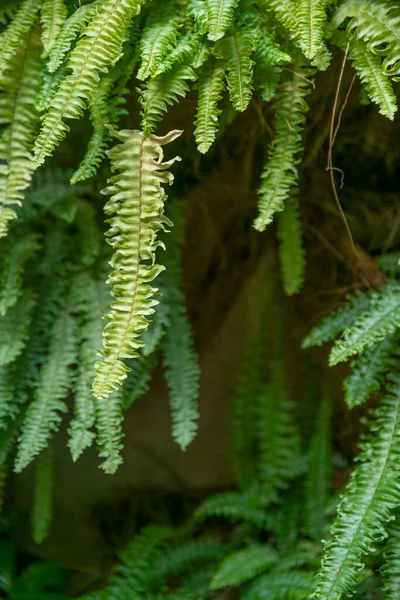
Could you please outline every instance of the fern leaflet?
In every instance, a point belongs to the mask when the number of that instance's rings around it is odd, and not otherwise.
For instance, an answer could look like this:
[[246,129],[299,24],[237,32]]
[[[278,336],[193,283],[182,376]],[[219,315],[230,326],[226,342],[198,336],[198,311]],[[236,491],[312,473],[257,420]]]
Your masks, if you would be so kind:
[[63,0],[43,0],[43,5],[41,11],[42,37],[42,42],[46,55],[48,55],[54,45],[54,44],[67,17],[67,9]]

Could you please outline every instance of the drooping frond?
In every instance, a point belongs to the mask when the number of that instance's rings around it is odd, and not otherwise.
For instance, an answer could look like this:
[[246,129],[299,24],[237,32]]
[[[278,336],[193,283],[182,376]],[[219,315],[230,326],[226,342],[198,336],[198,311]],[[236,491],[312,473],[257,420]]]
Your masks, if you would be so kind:
[[223,37],[225,33],[231,24],[233,19],[235,9],[238,6],[239,0],[206,0],[208,29],[208,38],[212,41],[216,41]]
[[18,452],[15,466],[15,470],[19,472],[29,464],[33,459],[45,449],[51,436],[58,428],[61,421],[60,412],[66,412],[66,406],[64,400],[71,386],[72,374],[71,366],[76,360],[76,341],[75,322],[67,313],[63,313],[55,322],[52,330],[48,355],[40,373],[39,379],[32,403],[28,407],[19,440]]
[[[166,170],[174,161],[162,162],[163,155],[161,146],[173,140],[180,135],[180,131],[174,131],[162,138],[152,135],[146,139],[140,131],[124,130],[113,134],[122,142],[109,151],[112,167],[116,173],[110,180],[110,184],[103,192],[112,196],[105,206],[105,213],[110,216],[111,227],[108,233],[108,240],[115,250],[111,263],[114,270],[110,273],[109,281],[113,287],[112,294],[115,299],[107,316],[108,323],[105,328],[103,336],[103,349],[100,360],[96,366],[97,372],[93,387],[93,394],[100,399],[106,398],[122,381],[126,376],[127,368],[122,359],[135,357],[143,342],[139,339],[148,327],[147,316],[151,315],[157,302],[153,297],[156,290],[149,284],[160,272],[163,268],[154,264],[156,248],[161,244],[156,240],[156,233],[169,222],[163,214],[166,195],[161,184],[172,183],[172,175]],[[145,263],[144,260],[150,260],[150,264]]]
[[274,119],[275,137],[269,148],[269,157],[262,175],[262,182],[259,192],[259,214],[253,226],[261,232],[272,220],[274,213],[283,210],[285,201],[289,198],[291,190],[297,184],[298,176],[297,165],[302,147],[302,133],[305,123],[305,114],[308,108],[305,98],[310,90],[309,82],[296,73],[292,80],[282,83],[277,92],[274,108]]
[[384,380],[386,372],[390,367],[391,358],[396,354],[397,350],[398,339],[393,334],[389,334],[385,339],[369,348],[351,364],[351,372],[344,382],[345,400],[350,409],[361,404],[367,400],[371,394],[379,390]]
[[23,0],[14,18],[3,33],[0,34],[0,77],[2,77],[5,70],[9,68],[10,62],[13,58],[18,48],[23,42],[29,30],[35,22],[43,0]]
[[[159,303],[150,323],[148,328],[142,338],[144,343],[142,351],[143,356],[146,357],[152,354],[160,347],[161,341],[164,336],[167,329],[170,325],[170,312],[171,312],[169,303],[163,294],[159,300]],[[161,284],[161,279],[159,279],[157,283]]]
[[324,32],[326,21],[326,8],[331,0],[298,0],[296,7],[296,13],[298,28],[298,37],[299,45],[306,57],[311,60],[320,52],[323,46]]
[[262,3],[267,10],[272,10],[277,18],[284,26],[287,29],[293,34],[295,32],[299,30],[299,23],[297,13],[297,4],[296,0],[263,0]]
[[300,221],[298,196],[295,192],[286,200],[284,209],[280,216],[278,223],[279,228],[278,232],[280,244],[279,249],[280,258],[283,277],[283,284],[286,294],[291,295],[298,293],[304,280],[305,262],[305,253],[302,240],[302,226]]
[[246,587],[241,596],[241,600],[301,600],[310,597],[315,588],[312,575],[298,571],[275,573],[269,573],[258,578]]
[[33,539],[36,544],[41,544],[48,535],[52,519],[53,481],[53,457],[51,448],[47,448],[42,452],[37,461],[35,467],[35,474],[34,493],[31,516],[32,534]]
[[202,519],[209,517],[223,517],[235,522],[244,520],[246,522],[251,523],[261,529],[268,529],[270,524],[268,512],[257,502],[257,498],[248,494],[236,492],[225,492],[208,498],[195,510],[195,518]]
[[28,187],[31,180],[33,170],[31,162],[31,149],[39,122],[39,116],[35,107],[36,96],[38,89],[40,66],[40,43],[38,31],[34,29],[26,36],[0,77],[0,90],[4,93],[0,94],[0,123],[7,125],[0,138],[0,159],[3,163],[0,170],[0,236],[6,235],[9,221],[17,216],[11,205],[20,205],[24,196],[23,191]]
[[195,80],[196,76],[192,68],[186,65],[176,64],[171,70],[156,77],[150,80],[145,87],[141,90],[139,99],[142,109],[141,113],[142,117],[141,125],[146,135],[154,131],[157,123],[161,120],[169,105],[177,101],[179,97],[184,97],[189,90],[189,86],[187,82]]
[[29,328],[32,318],[32,312],[35,305],[35,301],[30,293],[26,293],[14,306],[10,308],[6,315],[0,317],[0,365],[5,365],[14,361],[21,353],[26,343],[29,333]]
[[222,110],[218,106],[221,99],[224,88],[225,73],[222,65],[218,62],[209,62],[199,77],[198,86],[198,100],[195,121],[196,128],[194,132],[198,150],[202,153],[206,153],[215,140],[218,130],[218,117]]
[[313,597],[317,600],[339,600],[343,593],[352,594],[359,572],[362,567],[362,557],[374,551],[374,544],[384,539],[388,522],[392,519],[391,511],[400,505],[400,483],[398,475],[398,467],[400,455],[400,379],[397,375],[392,378],[388,393],[375,413],[370,429],[372,438],[363,445],[363,452],[359,458],[360,463],[355,471],[338,508],[338,517],[332,528],[332,538],[326,546],[316,592]]
[[254,79],[260,90],[262,99],[266,102],[272,101],[278,87],[282,71],[280,65],[291,61],[291,57],[285,52],[281,48],[272,35],[270,29],[263,23],[259,28],[259,34],[257,46],[254,55],[255,64],[254,71]]
[[40,246],[38,236],[35,234],[30,233],[14,240],[14,243],[3,254],[3,259],[0,272],[0,315],[5,315],[8,309],[14,305],[22,293],[22,282],[25,265],[28,260],[39,250]]
[[65,21],[54,42],[49,52],[49,59],[46,67],[51,74],[58,70],[71,47],[71,45],[80,31],[94,16],[99,6],[98,0],[91,3],[81,6],[71,14],[71,16]]
[[394,520],[390,525],[389,530],[389,538],[384,549],[384,555],[385,563],[381,570],[384,583],[384,600],[398,600],[400,597],[400,530],[397,511],[395,522]]
[[254,543],[245,548],[228,555],[219,565],[210,585],[211,590],[221,589],[220,588],[237,586],[257,576],[277,561],[278,555],[276,551],[266,545]]
[[396,284],[389,284],[377,292],[371,293],[371,305],[368,311],[361,315],[345,330],[342,338],[336,341],[332,349],[329,360],[330,365],[334,365],[347,359],[354,354],[361,354],[365,349],[373,344],[382,340],[390,333],[394,332],[400,325],[400,310],[399,306],[400,294],[400,285]]
[[96,439],[99,456],[103,461],[100,466],[107,474],[114,474],[123,461],[121,454],[123,447],[122,441],[124,436],[122,431],[123,413],[123,394],[122,387],[111,392],[106,398],[96,399],[96,426],[97,434]]
[[107,72],[108,68],[118,60],[131,18],[136,15],[140,7],[140,0],[106,0],[94,17],[83,31],[77,44],[71,53],[67,66],[73,72],[63,80],[52,101],[48,112],[43,122],[42,130],[35,143],[35,166],[41,165],[47,156],[51,155],[56,147],[69,131],[69,126],[65,123],[65,119],[77,119],[81,117],[86,106],[86,100],[95,90],[99,81],[99,72]]
[[54,44],[67,17],[67,9],[63,0],[43,0],[43,5],[41,11],[42,38],[42,42],[46,55],[49,54]]
[[244,111],[247,107],[251,99],[253,87],[252,83],[253,75],[253,66],[254,62],[251,57],[256,46],[257,38],[254,32],[250,31],[238,31],[231,36],[221,39],[215,46],[215,53],[218,58],[224,59],[225,63],[226,75],[230,98],[233,106],[237,111]]
[[371,305],[371,298],[370,293],[357,291],[355,294],[348,298],[346,304],[333,313],[329,315],[318,325],[313,328],[303,341],[302,348],[308,348],[314,346],[319,346],[334,339],[347,328],[351,326],[358,317],[369,309]]

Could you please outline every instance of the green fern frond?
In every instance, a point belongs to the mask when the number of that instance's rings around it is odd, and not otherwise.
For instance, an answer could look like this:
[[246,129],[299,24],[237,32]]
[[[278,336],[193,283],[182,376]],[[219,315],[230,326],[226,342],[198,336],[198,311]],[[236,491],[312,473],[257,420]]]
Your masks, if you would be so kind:
[[3,262],[1,266],[0,277],[0,315],[5,315],[8,309],[15,305],[22,293],[23,275],[26,262],[36,254],[40,248],[38,235],[30,233],[19,238],[13,240],[13,244],[9,246],[3,254]]
[[35,143],[35,154],[34,163],[37,168],[44,162],[46,156],[50,156],[69,130],[69,126],[65,123],[64,119],[80,119],[86,106],[86,101],[95,90],[100,79],[99,72],[105,72],[119,59],[123,43],[127,36],[127,31],[131,18],[137,14],[140,8],[140,0],[106,0],[94,17],[83,31],[77,45],[71,52],[67,66],[73,72],[63,80],[52,101],[48,112],[44,119],[42,129]]
[[266,545],[253,543],[252,545],[228,555],[219,565],[210,585],[210,589],[213,590],[231,586],[237,586],[246,582],[255,577],[273,565],[278,559],[278,555],[276,551]]
[[185,574],[195,566],[200,565],[203,570],[204,564],[210,561],[221,559],[225,552],[222,544],[218,539],[208,538],[200,538],[198,539],[191,539],[185,543],[181,541],[165,549],[162,556],[153,567],[153,574],[154,582],[157,583],[161,579],[172,576],[176,577],[181,574]]
[[[5,366],[0,366],[0,430],[2,430],[1,436],[5,435],[3,430],[7,430],[10,426],[10,420],[15,418],[17,411],[15,403],[15,381],[13,365],[7,365]],[[1,460],[0,464],[2,464]]]
[[12,306],[5,316],[0,317],[0,365],[2,366],[13,362],[21,353],[29,336],[29,328],[32,318],[32,312],[35,305],[35,301],[31,294],[27,293]]
[[[151,315],[157,302],[153,297],[156,290],[149,284],[163,269],[154,263],[156,250],[160,243],[156,239],[157,232],[170,222],[163,214],[166,195],[161,184],[172,183],[172,176],[166,169],[175,162],[162,163],[163,154],[161,146],[167,144],[182,133],[176,130],[161,138],[153,135],[146,139],[141,132],[124,130],[114,134],[121,142],[109,152],[113,169],[117,172],[110,180],[110,185],[102,192],[112,196],[105,206],[105,213],[110,216],[111,227],[108,233],[108,241],[116,249],[110,264],[114,268],[108,280],[113,286],[112,293],[115,299],[107,316],[108,323],[105,328],[103,336],[103,350],[100,355],[102,360],[96,364],[97,373],[93,386],[93,395],[99,399],[105,399],[126,377],[127,367],[121,359],[136,357],[138,349],[144,344],[139,338],[149,326],[147,316]],[[142,262],[150,258],[150,264]]]
[[397,340],[393,334],[389,334],[385,339],[369,348],[351,364],[351,372],[344,382],[345,400],[350,409],[360,405],[368,399],[370,395],[380,389],[385,377],[386,372],[390,367],[391,359],[397,351],[398,338]]
[[298,293],[304,281],[305,261],[305,252],[302,241],[302,227],[299,214],[299,205],[297,193],[293,193],[286,201],[284,209],[278,221],[279,251],[285,294],[290,295]]
[[129,409],[136,400],[147,392],[149,388],[153,371],[157,363],[157,353],[155,352],[147,356],[140,355],[131,362],[127,379],[124,383],[123,390],[123,409],[125,410]]
[[62,28],[67,17],[67,9],[63,0],[43,0],[41,12],[42,38],[42,42],[46,56],[49,54]]
[[313,328],[303,341],[302,347],[307,348],[315,346],[320,346],[325,343],[333,340],[346,329],[350,327],[359,316],[369,310],[371,305],[371,294],[368,292],[363,292],[357,291],[354,295],[348,297],[345,305],[326,317],[321,323]]
[[65,57],[69,51],[73,42],[78,34],[82,29],[94,16],[99,7],[99,1],[94,2],[81,6],[72,13],[64,23],[55,40],[49,52],[49,60],[47,66],[48,71],[52,73],[56,72],[62,64]]
[[96,404],[96,429],[97,433],[96,440],[100,459],[104,459],[100,466],[106,474],[114,474],[122,463],[121,451],[124,447],[122,442],[124,435],[122,430],[123,414],[123,396],[122,389],[120,388],[113,391],[105,398],[97,399]]
[[305,123],[305,114],[308,108],[305,98],[310,91],[309,82],[296,73],[292,80],[281,84],[277,93],[274,108],[274,119],[275,137],[269,148],[269,158],[262,174],[262,182],[259,192],[259,214],[253,226],[261,232],[272,220],[274,213],[283,210],[285,201],[289,198],[292,188],[297,184],[298,178],[297,164],[299,160],[298,156],[302,149],[302,133]]
[[201,74],[197,85],[198,89],[198,100],[195,121],[195,129],[194,134],[199,152],[206,153],[215,140],[218,130],[218,117],[222,110],[218,106],[221,99],[225,86],[225,74],[222,65],[218,62],[210,62]]
[[217,41],[223,37],[232,23],[236,7],[238,6],[239,0],[206,0],[208,28],[208,38],[212,41]]
[[215,46],[215,54],[217,57],[225,60],[226,77],[229,91],[230,99],[235,110],[242,112],[247,108],[252,96],[253,86],[252,82],[253,76],[253,68],[254,62],[251,57],[256,47],[257,39],[255,32],[251,31],[240,31],[230,36],[222,39],[217,42]]
[[381,570],[384,584],[383,597],[384,600],[398,600],[400,597],[400,530],[398,518],[398,514],[396,514],[396,519],[391,524],[389,530],[389,538],[384,549],[384,555],[385,563]]
[[339,600],[343,593],[352,594],[359,573],[362,567],[362,557],[374,551],[374,544],[384,539],[388,522],[392,519],[391,511],[400,505],[400,483],[398,475],[398,465],[400,457],[400,379],[397,374],[392,380],[382,404],[376,411],[370,429],[372,438],[362,446],[363,451],[359,459],[360,464],[355,471],[338,508],[338,517],[332,528],[332,538],[326,546],[318,581],[317,589],[314,596],[315,600]]
[[142,338],[144,343],[142,353],[145,358],[155,352],[159,347],[167,329],[170,325],[170,306],[164,295],[159,299],[159,303],[150,323],[148,328]]
[[61,67],[53,73],[48,72],[46,68],[42,69],[41,74],[40,87],[36,97],[35,106],[36,110],[40,113],[43,113],[48,110],[51,101],[59,85],[66,75],[66,71],[65,67]]
[[4,71],[9,68],[10,63],[16,53],[18,48],[24,41],[28,32],[34,23],[42,4],[42,0],[23,0],[14,18],[8,26],[5,31],[0,34],[0,77],[3,77]]
[[376,261],[378,266],[391,278],[395,278],[399,274],[400,270],[400,252],[389,252],[378,257]]
[[254,70],[254,78],[261,91],[261,96],[264,101],[268,102],[273,99],[279,84],[282,70],[280,65],[291,61],[291,57],[281,49],[280,45],[276,42],[272,35],[270,30],[263,24],[259,28],[259,37],[256,50],[254,54],[255,65]]
[[298,0],[296,7],[296,14],[298,25],[298,43],[304,54],[308,59],[312,60],[322,48],[324,38],[326,19],[326,8],[331,0]]
[[169,105],[177,101],[179,97],[184,97],[189,90],[189,86],[187,82],[195,80],[196,76],[192,68],[186,65],[182,65],[176,64],[172,69],[150,80],[142,90],[138,90],[140,94],[139,99],[142,109],[141,113],[142,117],[141,125],[146,135],[154,131],[157,123],[161,120]]
[[243,521],[254,524],[258,528],[268,530],[270,524],[269,515],[259,503],[257,498],[249,494],[236,492],[225,492],[208,498],[196,509],[195,514],[196,519],[203,519],[209,517],[223,517],[235,522],[244,520]]
[[271,573],[261,576],[247,586],[241,596],[241,600],[301,600],[309,597],[315,588],[312,575],[298,571],[278,573]]
[[72,376],[71,365],[76,362],[76,339],[75,322],[67,313],[63,313],[55,322],[52,330],[48,356],[41,370],[39,379],[32,403],[28,407],[19,439],[18,453],[14,469],[19,472],[24,468],[41,452],[45,449],[53,433],[58,429],[61,419],[59,412],[65,412],[67,408],[64,401],[66,395],[71,388]]
[[0,87],[2,91],[0,109],[0,123],[7,125],[0,138],[0,159],[3,163],[0,170],[0,236],[6,236],[8,228],[8,222],[17,216],[15,212],[10,206],[15,205],[20,205],[24,196],[23,191],[29,186],[33,171],[31,160],[31,149],[39,122],[39,116],[35,108],[36,96],[38,89],[40,66],[40,42],[38,32],[35,28],[25,39],[0,77]]
[[297,4],[296,0],[263,0],[262,3],[267,10],[273,11],[276,17],[282,24],[287,29],[293,34],[294,32],[298,32],[299,28],[299,25],[297,13]]
[[329,362],[331,366],[346,360],[351,356],[355,354],[361,354],[365,349],[373,344],[382,340],[390,333],[394,332],[400,325],[400,312],[399,308],[400,292],[400,285],[394,284],[389,284],[377,292],[371,293],[371,305],[368,311],[358,317],[353,324],[345,330],[342,338],[336,341],[331,351]]
[[36,544],[41,544],[48,535],[52,519],[53,482],[53,457],[51,448],[46,448],[39,457],[35,466],[35,474],[34,493],[32,507],[31,517],[32,535],[33,539]]

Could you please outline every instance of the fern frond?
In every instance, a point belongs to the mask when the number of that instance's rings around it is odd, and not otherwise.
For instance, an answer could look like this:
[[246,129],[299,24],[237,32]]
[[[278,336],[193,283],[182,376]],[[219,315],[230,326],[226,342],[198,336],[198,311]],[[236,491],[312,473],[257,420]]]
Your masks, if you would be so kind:
[[142,118],[141,125],[146,135],[154,131],[157,123],[161,120],[169,105],[178,100],[179,97],[184,97],[189,90],[189,86],[187,82],[195,80],[196,76],[192,68],[186,65],[182,65],[176,64],[172,69],[150,80],[146,86],[140,92],[139,100],[142,108],[141,112]]
[[222,110],[218,106],[224,90],[224,84],[225,74],[222,65],[218,62],[210,63],[201,74],[197,85],[198,89],[198,100],[195,121],[195,129],[194,134],[199,152],[206,153],[215,140],[218,130],[218,117]]
[[376,261],[379,267],[391,278],[395,278],[399,274],[400,270],[400,252],[389,252],[378,257]]
[[252,82],[254,61],[250,58],[256,46],[257,38],[255,32],[249,31],[240,31],[230,36],[222,39],[215,44],[215,53],[217,57],[225,60],[226,75],[230,99],[235,110],[242,112],[247,108],[252,96],[253,87]]
[[241,600],[301,600],[309,597],[315,588],[313,581],[312,575],[298,571],[278,573],[271,573],[261,576],[247,586],[241,596]]
[[313,597],[317,600],[338,600],[344,593],[351,594],[357,581],[358,574],[362,567],[361,558],[374,551],[374,544],[386,538],[385,528],[392,517],[390,512],[400,504],[400,483],[398,475],[398,465],[400,456],[400,379],[397,374],[392,380],[382,404],[376,411],[370,429],[372,438],[363,445],[363,451],[359,459],[360,463],[355,471],[338,508],[338,517],[332,528],[332,538],[326,546],[316,591]]
[[233,21],[234,12],[240,0],[206,0],[208,29],[208,39],[215,42],[223,37]]
[[259,30],[259,38],[256,50],[254,54],[255,65],[254,68],[254,78],[258,85],[261,91],[261,97],[265,102],[269,102],[274,96],[278,87],[282,71],[280,65],[291,61],[291,57],[285,52],[283,52],[280,46],[275,40],[271,34],[270,30],[263,23]]
[[47,445],[49,440],[58,427],[61,421],[60,412],[66,412],[64,398],[71,387],[72,373],[70,367],[76,360],[76,342],[75,321],[65,312],[55,322],[52,330],[48,356],[41,370],[39,379],[32,403],[29,406],[22,427],[15,466],[15,470],[19,472],[29,464]]
[[269,157],[262,175],[262,182],[259,192],[259,214],[253,226],[261,232],[272,220],[274,213],[283,210],[285,201],[289,198],[292,188],[296,185],[298,178],[297,164],[299,160],[298,156],[302,149],[302,133],[305,123],[305,114],[308,108],[305,98],[310,90],[309,82],[295,74],[292,80],[281,84],[277,93],[274,108],[274,119],[275,137],[269,148]]
[[42,0],[23,0],[13,19],[8,26],[5,31],[0,34],[0,77],[2,77],[5,70],[9,68],[10,63],[16,53],[18,48],[23,42],[28,32],[34,23],[42,4]]
[[373,344],[382,340],[390,333],[394,332],[400,325],[400,312],[399,308],[400,292],[400,285],[393,284],[389,284],[377,292],[371,294],[371,305],[368,311],[358,317],[353,324],[348,327],[344,332],[342,339],[336,341],[331,351],[329,362],[331,366],[346,360],[351,356],[355,354],[361,354],[365,349]]
[[267,10],[273,11],[276,17],[284,26],[287,29],[293,34],[294,32],[298,31],[299,27],[299,23],[297,13],[297,4],[296,0],[263,0],[263,4]]
[[99,9],[94,17],[83,31],[76,47],[72,50],[67,66],[73,72],[63,80],[52,101],[48,112],[44,119],[42,129],[35,143],[35,154],[34,163],[37,168],[44,162],[46,156],[50,156],[69,130],[69,126],[65,123],[64,119],[80,119],[86,106],[86,101],[95,90],[100,79],[99,72],[106,72],[110,66],[114,65],[120,56],[123,43],[127,35],[127,31],[131,18],[138,13],[140,6],[140,0],[106,0]]
[[345,400],[350,409],[361,404],[367,400],[371,394],[379,390],[384,380],[386,372],[390,366],[391,358],[396,353],[398,341],[393,334],[389,334],[385,339],[369,348],[351,364],[351,373],[344,381]]
[[104,459],[100,466],[104,470],[106,474],[114,474],[123,461],[121,454],[123,447],[122,441],[124,436],[122,429],[123,415],[123,401],[122,388],[113,390],[106,398],[97,399],[96,404],[96,427],[97,433],[96,440],[100,458]]
[[330,0],[298,0],[296,7],[296,14],[298,25],[298,43],[304,54],[307,58],[311,60],[320,52],[323,45],[324,32],[326,21],[326,9]]
[[[104,399],[126,378],[127,367],[121,359],[137,357],[137,351],[144,343],[138,339],[148,327],[147,316],[153,313],[157,301],[152,298],[156,290],[149,284],[160,272],[163,268],[154,264],[156,248],[161,244],[156,240],[156,233],[169,222],[163,214],[166,195],[161,184],[172,183],[172,175],[166,170],[174,161],[162,162],[163,155],[161,146],[175,139],[182,132],[174,131],[161,138],[153,135],[146,139],[141,132],[124,130],[114,134],[121,142],[109,152],[113,169],[118,173],[110,179],[110,185],[102,192],[112,196],[105,206],[105,211],[110,217],[111,228],[108,233],[108,241],[116,249],[111,262],[114,269],[109,278],[109,282],[114,286],[112,293],[115,299],[107,316],[108,323],[104,329],[102,360],[96,364],[97,373],[93,386],[93,395],[99,399]],[[150,258],[150,264],[142,262]]]
[[370,309],[371,303],[371,296],[369,292],[362,292],[358,291],[347,299],[347,303],[345,305],[326,317],[321,323],[313,328],[303,341],[302,348],[307,348],[315,346],[319,346],[325,343],[333,340],[346,329],[352,325],[359,316]]
[[208,538],[201,538],[197,539],[191,539],[186,542],[181,542],[165,548],[162,556],[153,567],[153,574],[154,582],[158,582],[161,579],[172,576],[177,576],[181,574],[186,574],[188,570],[200,564],[202,569],[204,568],[204,563],[214,560],[221,559],[224,554],[224,549],[221,543],[218,539]]
[[252,545],[228,555],[219,565],[210,585],[210,589],[213,590],[231,586],[237,586],[246,582],[255,577],[273,565],[278,559],[278,555],[276,551],[266,545],[253,543]]
[[145,358],[150,355],[158,349],[167,329],[170,325],[170,307],[164,295],[159,299],[159,303],[150,323],[148,328],[142,338],[144,343],[142,353]]
[[389,538],[384,549],[384,555],[385,563],[381,570],[384,584],[384,589],[383,600],[398,600],[400,597],[400,528],[397,514],[395,519],[390,526],[389,533]]
[[305,261],[305,252],[302,241],[302,226],[300,221],[298,197],[296,193],[292,193],[290,197],[286,200],[285,207],[278,220],[279,250],[283,279],[284,290],[287,295],[292,295],[298,293],[304,281]]
[[9,221],[17,216],[11,205],[20,205],[24,196],[23,192],[29,185],[33,171],[31,160],[31,149],[39,122],[39,116],[35,107],[36,96],[38,89],[40,66],[40,45],[38,32],[34,29],[24,40],[0,78],[0,89],[4,92],[0,98],[0,123],[8,125],[1,135],[0,142],[0,160],[4,162],[0,171],[0,236],[6,235]]
[[51,101],[59,85],[66,75],[66,71],[65,67],[61,67],[53,73],[51,73],[46,69],[42,69],[41,74],[40,87],[36,97],[35,106],[36,110],[40,113],[43,113],[48,110]]
[[56,40],[67,17],[67,9],[63,0],[43,0],[41,12],[42,38],[42,42],[46,56],[49,54]]
[[29,335],[29,328],[32,318],[32,312],[35,305],[35,301],[30,293],[26,293],[7,313],[5,316],[0,317],[0,366],[5,365],[14,361],[21,353],[25,345]]
[[136,400],[147,392],[149,388],[154,367],[157,365],[157,353],[155,352],[147,356],[139,355],[135,360],[131,361],[130,368],[127,379],[124,383],[123,390],[123,409],[125,410],[129,409]]
[[223,517],[233,521],[243,521],[254,524],[258,528],[268,530],[270,523],[268,514],[257,501],[258,499],[249,494],[236,492],[225,492],[209,497],[196,509],[195,514],[196,519],[203,519],[209,517]]
[[3,262],[0,273],[0,315],[5,315],[8,309],[15,304],[22,293],[23,274],[26,262],[40,249],[39,240],[37,234],[31,233],[14,240],[12,245],[3,255]]
[[50,73],[56,72],[62,64],[65,57],[69,51],[73,42],[78,34],[82,29],[94,16],[99,7],[99,1],[95,1],[81,6],[73,12],[63,24],[49,52],[49,58],[47,68]]
[[53,473],[53,457],[51,448],[46,448],[39,457],[35,466],[35,474],[34,493],[32,507],[31,517],[32,535],[33,539],[36,544],[41,544],[48,535],[52,519]]

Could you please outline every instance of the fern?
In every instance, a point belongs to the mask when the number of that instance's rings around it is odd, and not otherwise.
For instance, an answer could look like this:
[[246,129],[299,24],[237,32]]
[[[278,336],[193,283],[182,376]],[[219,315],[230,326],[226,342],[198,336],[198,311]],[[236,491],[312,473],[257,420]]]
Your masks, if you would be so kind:
[[390,526],[389,532],[390,536],[385,546],[384,555],[385,563],[381,571],[382,573],[384,584],[384,593],[383,598],[386,600],[398,600],[400,597],[400,558],[399,549],[400,537],[399,524],[397,518]]
[[361,461],[355,472],[338,508],[338,517],[332,528],[332,538],[326,547],[314,599],[339,599],[343,593],[351,594],[357,581],[357,575],[362,567],[361,558],[374,550],[374,544],[386,537],[385,526],[391,519],[391,511],[400,504],[400,487],[397,475],[397,469],[400,453],[400,398],[399,389],[400,379],[396,374],[392,380],[381,406],[376,411],[370,429],[372,438],[363,445],[363,452],[359,459]]
[[63,0],[43,0],[43,4],[41,12],[42,36],[42,42],[46,55],[49,54],[58,36],[67,16],[67,9]]
[[284,288],[287,295],[292,295],[298,293],[304,280],[305,260],[305,253],[302,242],[302,229],[299,215],[298,198],[296,194],[292,194],[287,200],[283,211],[278,221],[280,246],[279,247]]
[[[113,286],[113,295],[115,299],[107,316],[108,323],[104,331],[101,361],[96,364],[97,373],[93,386],[93,394],[99,399],[104,399],[126,378],[127,368],[121,359],[135,357],[143,342],[138,339],[148,327],[148,321],[146,317],[154,312],[154,306],[158,303],[152,297],[156,291],[149,284],[160,272],[163,268],[154,264],[154,255],[158,245],[155,235],[169,221],[163,216],[164,204],[166,195],[162,188],[162,183],[171,183],[173,177],[165,169],[175,161],[163,164],[161,146],[175,139],[181,132],[175,131],[162,138],[152,136],[145,140],[141,132],[125,130],[114,134],[122,143],[113,148],[109,154],[116,173],[104,193],[112,195],[105,207],[106,214],[110,215],[111,228],[108,234],[108,241],[116,249],[111,263],[114,269],[108,280]],[[150,265],[140,261],[150,259]]]
[[100,458],[104,459],[100,466],[108,474],[114,474],[123,461],[121,455],[123,434],[122,427],[123,415],[122,411],[123,407],[122,389],[116,389],[108,395],[106,399],[101,399],[96,402],[96,423],[97,435],[96,439]]
[[0,317],[0,366],[5,365],[14,361],[20,354],[25,346],[29,333],[29,328],[32,318],[32,312],[35,305],[35,302],[31,295],[27,293],[8,311],[6,316]]
[[215,140],[218,130],[218,117],[222,110],[218,106],[222,97],[222,93],[224,89],[224,70],[221,64],[217,62],[209,63],[199,78],[198,87],[198,101],[195,122],[196,128],[194,134],[199,152],[206,153]]
[[26,262],[33,257],[40,247],[37,234],[28,234],[16,239],[11,247],[7,251],[3,253],[3,262],[0,274],[0,315],[5,315],[8,309],[14,305],[22,293],[22,279]]
[[246,522],[251,523],[261,529],[268,529],[270,524],[267,513],[261,505],[258,498],[252,495],[235,492],[226,492],[211,497],[205,500],[196,510],[195,515],[196,519],[202,519],[215,516],[219,517],[223,517],[233,521],[245,520]]
[[123,409],[126,410],[131,407],[134,402],[148,391],[150,384],[153,370],[157,363],[157,353],[155,352],[147,356],[141,355],[132,361],[131,368],[123,388]]
[[301,600],[304,598],[308,598],[315,588],[311,577],[307,574],[296,571],[289,573],[272,573],[261,576],[253,582],[246,588],[241,596],[241,600]]
[[227,556],[220,564],[210,584],[210,589],[214,590],[225,587],[236,586],[254,578],[269,567],[276,562],[278,557],[276,552],[267,546],[260,544],[253,544],[241,550],[239,550]]
[[48,110],[51,101],[60,83],[66,75],[66,71],[64,67],[61,67],[53,73],[48,72],[47,69],[42,69],[41,73],[40,88],[36,97],[35,106],[36,109],[39,113],[43,113]]
[[186,574],[188,570],[196,566],[200,563],[202,570],[206,563],[212,560],[220,559],[224,554],[224,548],[219,540],[211,538],[191,539],[187,541],[180,540],[176,543],[171,545],[164,550],[163,554],[154,566],[153,569],[154,586],[164,579],[172,576],[176,577],[181,574]]
[[298,28],[299,44],[306,57],[311,60],[320,52],[323,44],[324,32],[324,28],[326,21],[326,9],[330,0],[298,0],[296,8],[296,13]]
[[35,475],[34,497],[33,499],[31,519],[32,525],[32,535],[33,539],[36,544],[41,544],[48,535],[52,518],[53,467],[53,458],[51,449],[47,448],[40,456],[36,464]]
[[48,112],[43,122],[42,130],[35,143],[35,165],[40,166],[65,136],[69,128],[63,119],[80,118],[86,106],[85,102],[95,90],[99,80],[99,71],[103,72],[116,62],[119,57],[130,20],[139,10],[141,0],[106,0],[92,20],[83,31],[80,39],[71,53],[67,66],[73,72],[63,80],[52,101]]
[[225,33],[231,24],[233,19],[235,9],[238,6],[239,0],[206,0],[208,28],[208,38],[212,41],[216,41],[223,37]]
[[270,223],[275,212],[283,210],[285,201],[289,198],[290,192],[297,182],[298,174],[296,165],[298,161],[297,156],[302,148],[302,132],[305,122],[305,113],[308,109],[305,97],[309,92],[308,82],[298,75],[294,75],[293,80],[281,84],[276,96],[274,121],[275,127],[275,137],[269,148],[269,157],[262,176],[262,182],[259,192],[260,197],[259,204],[259,214],[253,226],[258,230],[262,231]]

